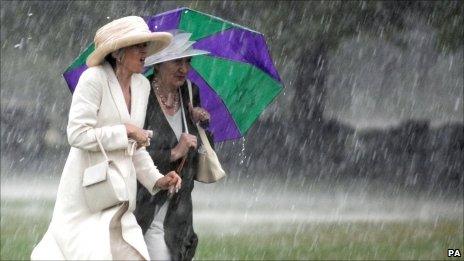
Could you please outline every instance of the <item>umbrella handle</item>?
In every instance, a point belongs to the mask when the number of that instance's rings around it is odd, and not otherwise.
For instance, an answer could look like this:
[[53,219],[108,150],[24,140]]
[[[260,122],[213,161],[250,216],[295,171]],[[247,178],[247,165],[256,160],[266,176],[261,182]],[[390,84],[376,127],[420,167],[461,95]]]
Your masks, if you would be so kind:
[[176,169],[177,174],[180,175],[180,174],[183,169],[184,165],[186,161],[187,155],[186,155],[184,156],[183,156],[182,160]]
[[[186,161],[187,155],[186,155],[184,156],[183,156],[182,160],[176,169],[176,173],[180,176],[181,176],[180,174],[182,171]],[[175,192],[177,192],[178,191],[174,190],[173,186],[168,189],[168,198],[172,198]]]
[[189,148],[188,152],[182,157],[182,161],[181,161],[176,169],[177,174],[180,175],[180,173],[181,173],[186,162],[187,157],[190,152],[194,150],[191,148]]

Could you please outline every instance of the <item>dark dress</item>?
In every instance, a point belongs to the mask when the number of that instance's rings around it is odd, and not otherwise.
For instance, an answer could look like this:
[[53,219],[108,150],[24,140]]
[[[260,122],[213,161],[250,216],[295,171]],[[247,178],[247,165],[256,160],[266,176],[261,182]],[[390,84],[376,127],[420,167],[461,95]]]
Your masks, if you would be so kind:
[[[197,150],[192,150],[188,153],[187,160],[181,173],[182,183],[181,189],[170,200],[166,215],[164,221],[165,240],[173,260],[191,260],[194,256],[198,241],[197,236],[193,229],[192,222],[192,200],[191,195],[194,185],[194,180],[198,165]],[[178,143],[176,136],[165,117],[152,89],[149,98],[145,124],[144,129],[153,130],[153,137],[150,145],[147,149],[155,164],[161,173],[165,174],[176,169],[181,160],[170,162],[170,152]],[[161,207],[167,199],[167,190],[163,190],[152,196],[142,185],[138,183],[137,190],[137,204],[134,213],[137,221],[145,234],[153,220],[156,206]],[[198,146],[200,142],[196,126],[190,119],[188,108],[189,98],[187,83],[180,87],[184,106],[189,133],[198,137]],[[194,107],[200,106],[200,101],[198,87],[192,84],[193,102]],[[211,141],[211,135],[207,132],[209,140]]]

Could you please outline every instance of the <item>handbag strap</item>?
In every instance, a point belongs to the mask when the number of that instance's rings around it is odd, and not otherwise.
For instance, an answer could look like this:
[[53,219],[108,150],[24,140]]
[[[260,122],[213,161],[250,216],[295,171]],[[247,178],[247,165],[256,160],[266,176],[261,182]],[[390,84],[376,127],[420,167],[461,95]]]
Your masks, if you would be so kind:
[[190,103],[193,107],[193,100],[192,89],[192,85],[190,80],[188,78],[187,81],[189,96]]
[[[213,150],[211,146],[204,130],[197,122],[196,126],[198,130],[199,135],[203,145],[204,145],[208,153],[211,153]],[[191,81],[187,79],[187,81],[189,96],[190,102],[192,105],[193,107],[193,101],[192,86]]]
[[[185,112],[183,104],[183,100],[182,93],[179,88],[179,91],[181,105],[183,126],[185,126],[185,133],[189,134],[188,127],[186,119]],[[183,168],[186,161],[187,155],[185,155],[182,157],[182,161],[181,161],[176,169],[176,171],[179,175],[181,173]],[[187,81],[189,82],[188,78]]]
[[196,125],[203,145],[204,145],[205,149],[209,155],[210,154],[211,154],[213,150],[207,137],[204,129],[197,123]]
[[182,94],[179,88],[180,101],[181,105],[182,115],[183,124],[185,127],[185,133],[189,134],[188,127],[185,114],[185,110],[184,110]]
[[95,137],[100,149],[106,160],[107,161],[109,161],[109,159],[99,138],[96,131],[94,129],[95,133]]

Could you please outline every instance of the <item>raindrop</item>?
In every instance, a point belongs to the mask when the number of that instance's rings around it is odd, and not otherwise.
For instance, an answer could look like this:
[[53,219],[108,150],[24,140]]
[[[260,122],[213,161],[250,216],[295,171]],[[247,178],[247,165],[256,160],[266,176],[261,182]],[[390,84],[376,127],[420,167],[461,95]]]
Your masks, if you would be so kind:
[[461,99],[460,98],[456,98],[455,104],[454,107],[454,111],[458,111],[459,106]]
[[20,49],[20,50],[24,49],[24,48],[26,44],[26,40],[25,38],[21,38],[20,42],[19,43],[14,45],[14,48]]
[[239,153],[240,161],[239,165],[243,165],[244,161],[246,160],[245,149],[245,139],[243,136],[242,141],[242,142],[241,146],[242,144],[240,155]]

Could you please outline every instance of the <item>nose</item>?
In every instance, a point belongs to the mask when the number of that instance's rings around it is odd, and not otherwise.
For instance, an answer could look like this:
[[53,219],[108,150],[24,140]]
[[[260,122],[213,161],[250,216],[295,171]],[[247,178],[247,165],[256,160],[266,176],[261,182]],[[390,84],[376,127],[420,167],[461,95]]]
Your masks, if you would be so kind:
[[183,61],[180,67],[180,71],[183,73],[187,73],[189,69],[189,65],[190,66],[188,62]]
[[144,55],[148,54],[147,53],[148,46],[145,44],[141,44],[137,46],[139,48],[137,48],[140,54]]

